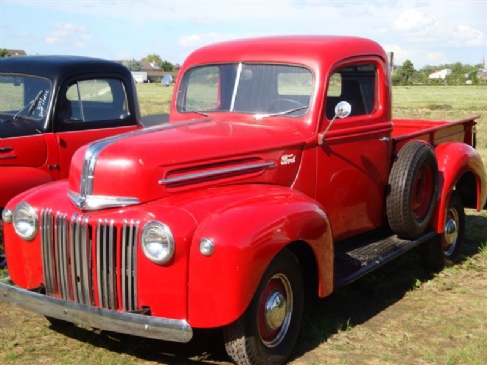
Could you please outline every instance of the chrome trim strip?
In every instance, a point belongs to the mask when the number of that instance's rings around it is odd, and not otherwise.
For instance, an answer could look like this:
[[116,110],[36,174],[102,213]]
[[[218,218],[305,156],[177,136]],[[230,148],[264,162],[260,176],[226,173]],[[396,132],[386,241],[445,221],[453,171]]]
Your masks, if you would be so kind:
[[192,329],[185,320],[178,320],[117,311],[89,306],[51,297],[19,288],[0,282],[0,301],[43,315],[104,330],[162,340],[186,343],[190,341],[193,335]]
[[114,278],[115,280],[115,267],[114,258],[115,254],[114,239],[114,221],[112,220],[110,221],[109,232],[108,249],[107,254],[108,252],[108,267],[106,268],[106,272],[108,276],[109,303],[109,309],[116,309],[115,296],[115,292],[116,288]]
[[154,127],[141,129],[110,137],[96,141],[89,145],[85,153],[80,182],[80,195],[85,196],[93,195],[94,172],[97,160],[103,149],[112,144],[117,142],[122,139],[134,136],[141,135],[158,131],[169,129],[210,121],[208,118],[203,120],[193,120],[186,122],[177,123]]
[[272,161],[268,161],[270,162],[257,163],[246,165],[215,170],[184,175],[179,176],[170,178],[162,179],[157,182],[161,185],[165,185],[173,183],[182,182],[193,180],[220,175],[222,175],[230,173],[246,171],[255,169],[264,168],[276,168],[276,163]]
[[243,67],[243,63],[241,61],[238,65],[236,78],[233,91],[232,94],[231,102],[230,106],[229,111],[234,111],[235,104],[238,88],[240,84],[241,79],[241,75]]
[[67,214],[62,214],[58,212],[56,215],[56,246],[58,255],[58,285],[61,297],[61,298],[66,299],[70,299],[69,280],[69,268],[68,245],[68,229]]
[[88,195],[84,195],[68,190],[67,196],[73,203],[77,208],[87,211],[91,211],[96,210],[117,207],[121,207],[133,205],[140,203],[139,199],[135,197],[126,197],[108,196]]
[[51,212],[52,214],[52,210],[48,209],[41,209],[41,220],[40,224],[41,232],[41,253],[42,257],[43,267],[44,284],[48,295],[55,295],[55,286],[54,279],[55,275],[54,256],[53,237],[52,232],[53,222]]

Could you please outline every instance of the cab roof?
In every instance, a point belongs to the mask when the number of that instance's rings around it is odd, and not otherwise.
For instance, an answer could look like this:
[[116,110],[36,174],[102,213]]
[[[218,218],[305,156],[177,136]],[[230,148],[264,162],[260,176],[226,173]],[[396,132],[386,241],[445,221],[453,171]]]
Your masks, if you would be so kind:
[[245,39],[223,42],[205,46],[193,52],[185,61],[183,68],[197,64],[231,62],[278,62],[308,65],[317,64],[332,64],[345,59],[358,56],[378,56],[387,61],[386,53],[379,44],[372,40],[358,37],[342,36],[326,36],[322,35],[298,36],[279,36]]
[[0,73],[28,74],[35,75],[47,78],[54,81],[61,80],[79,74],[101,72],[99,73],[114,72],[126,75],[130,75],[130,70],[126,67],[118,62],[95,58],[79,56],[24,56],[0,58]]

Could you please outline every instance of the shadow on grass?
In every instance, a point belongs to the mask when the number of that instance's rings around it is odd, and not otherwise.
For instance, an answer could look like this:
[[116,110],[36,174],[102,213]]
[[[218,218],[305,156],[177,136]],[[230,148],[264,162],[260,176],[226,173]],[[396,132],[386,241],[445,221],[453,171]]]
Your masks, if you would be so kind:
[[[295,359],[314,349],[340,331],[344,331],[366,322],[402,299],[406,293],[410,291],[435,277],[435,273],[422,267],[420,253],[418,249],[414,249],[346,287],[340,288],[327,298],[310,300],[307,305],[301,335],[293,355]],[[486,247],[487,231],[487,218],[479,215],[467,215],[466,239],[462,249],[463,261],[477,254]]]
[[[314,349],[340,331],[349,329],[366,322],[402,299],[407,292],[434,278],[435,273],[423,268],[418,250],[412,250],[396,260],[389,263],[346,287],[338,289],[326,299],[310,299],[306,306],[301,334],[291,360],[297,358]],[[195,330],[193,339],[187,344],[173,343],[102,331],[94,331],[67,324],[63,326],[51,326],[54,330],[74,339],[117,353],[124,353],[140,359],[172,365],[181,364],[206,364],[210,363],[229,364],[230,360],[226,354],[221,330]],[[464,259],[474,256],[486,245],[487,229],[487,218],[477,215],[467,216],[467,239],[463,249]]]

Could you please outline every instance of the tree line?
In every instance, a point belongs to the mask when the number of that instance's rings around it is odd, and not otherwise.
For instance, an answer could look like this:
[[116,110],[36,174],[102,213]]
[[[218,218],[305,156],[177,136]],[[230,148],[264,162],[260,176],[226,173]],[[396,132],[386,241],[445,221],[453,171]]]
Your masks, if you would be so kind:
[[[475,65],[465,64],[458,62],[450,64],[432,65],[427,65],[418,70],[415,69],[412,61],[406,60],[402,66],[394,67],[392,74],[392,85],[465,85],[469,79],[474,86],[480,83],[477,74],[479,70],[484,68],[485,66],[481,63]],[[435,72],[443,69],[447,69],[451,70],[451,74],[447,75],[444,79],[430,79],[429,75]]]
[[[163,60],[159,55],[155,54],[150,54],[140,60],[143,61],[148,61],[157,65],[161,70],[170,72],[179,69],[179,64],[173,64],[167,60]],[[127,67],[132,71],[141,71],[142,67],[140,61],[135,60],[136,59],[133,59],[122,62]]]

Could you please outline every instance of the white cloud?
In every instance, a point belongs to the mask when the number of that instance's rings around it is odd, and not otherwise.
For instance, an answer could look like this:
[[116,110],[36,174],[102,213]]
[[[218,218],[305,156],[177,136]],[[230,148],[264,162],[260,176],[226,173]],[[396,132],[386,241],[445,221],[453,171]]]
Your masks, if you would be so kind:
[[447,45],[459,47],[478,47],[487,45],[487,37],[485,32],[474,28],[468,25],[455,23],[452,21],[440,21],[435,16],[420,11],[416,9],[411,8],[402,12],[398,19],[393,24],[394,29],[403,35],[408,42],[413,43],[426,43]]
[[178,38],[177,42],[179,46],[184,47],[188,47],[195,48],[204,45],[222,41],[230,39],[235,39],[236,37],[229,34],[209,33],[202,34],[198,34],[184,35]]
[[459,25],[455,27],[451,40],[450,39],[449,43],[456,46],[470,46],[474,47],[481,46],[487,46],[487,39],[486,34],[467,25]]
[[434,16],[427,14],[423,13],[416,9],[411,8],[402,12],[398,19],[393,24],[395,29],[401,32],[416,32],[421,31],[421,32],[433,27],[438,26],[438,20]]
[[54,25],[54,30],[44,39],[47,44],[73,44],[77,48],[82,48],[86,47],[88,42],[91,40],[91,36],[87,30],[82,26],[70,23],[58,23]]

